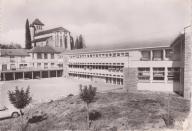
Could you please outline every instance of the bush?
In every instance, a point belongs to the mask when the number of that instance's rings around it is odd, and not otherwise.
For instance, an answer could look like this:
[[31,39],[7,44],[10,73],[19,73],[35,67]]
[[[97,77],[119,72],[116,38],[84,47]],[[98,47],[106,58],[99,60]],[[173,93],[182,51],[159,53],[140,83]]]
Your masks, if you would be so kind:
[[96,110],[93,110],[89,112],[89,120],[94,121],[94,120],[98,120],[101,116],[101,113],[100,112]]

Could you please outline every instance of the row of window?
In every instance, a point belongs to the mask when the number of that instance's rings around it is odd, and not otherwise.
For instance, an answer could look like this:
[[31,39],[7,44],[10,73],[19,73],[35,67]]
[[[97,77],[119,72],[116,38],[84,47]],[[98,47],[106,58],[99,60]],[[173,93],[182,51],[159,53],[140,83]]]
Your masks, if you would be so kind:
[[167,76],[166,76],[165,75],[165,68],[162,67],[158,68],[153,68],[152,72],[153,76],[150,75],[150,68],[146,67],[147,68],[138,68],[138,79],[141,80],[147,81],[151,79],[150,78],[151,76],[153,80],[162,81],[166,80],[165,79],[165,77],[168,77],[167,78],[168,81],[172,81],[179,82],[180,80],[180,68],[176,67],[177,68],[173,68],[171,67],[167,68],[168,74],[167,72]]
[[98,76],[109,77],[116,77],[114,78],[118,77],[123,78],[123,75],[107,74],[97,73],[93,73],[89,72],[91,73],[83,72],[79,72],[71,71],[68,73],[77,74],[88,75],[92,76],[90,75],[94,76]]
[[129,56],[129,53],[127,52],[112,52],[108,53],[97,53],[85,54],[71,55],[68,57],[73,58],[90,58],[105,57],[120,57]]
[[[48,63],[37,63],[37,68],[41,68],[42,66],[43,65],[44,65],[44,69],[48,69],[49,67],[48,68]],[[55,67],[55,63],[50,63],[51,68]],[[60,68],[64,67],[63,66],[63,64],[58,64],[57,66]],[[33,65],[34,67],[34,62]]]
[[[44,59],[42,58],[47,59],[48,59],[48,53],[37,53],[37,59]],[[51,59],[54,59],[54,53],[51,53]],[[33,54],[33,59],[34,57],[34,52]]]
[[69,63],[69,66],[74,66],[78,65],[76,66],[85,65],[94,65],[92,66],[96,65],[109,66],[109,65],[118,66],[124,66],[124,63]]
[[92,81],[95,79],[98,79],[96,78],[103,80],[107,83],[121,85],[123,85],[123,78],[114,78],[108,77],[104,78],[101,76],[92,76],[88,75],[80,74],[69,73],[69,76],[72,77],[82,78],[89,79]]
[[142,56],[141,60],[145,60],[143,61],[147,60],[145,61],[151,60],[158,61],[159,60],[163,60],[164,58],[163,59],[164,53],[165,53],[165,58],[166,58],[169,60],[171,59],[172,53],[172,49],[165,49],[165,52],[164,52],[163,50],[155,50],[149,51],[151,50],[141,51]]

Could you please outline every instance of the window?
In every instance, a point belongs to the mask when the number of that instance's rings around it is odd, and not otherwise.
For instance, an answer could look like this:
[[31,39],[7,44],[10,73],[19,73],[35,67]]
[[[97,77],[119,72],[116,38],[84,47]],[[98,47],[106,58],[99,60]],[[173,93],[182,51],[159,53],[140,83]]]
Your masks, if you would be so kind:
[[48,63],[44,63],[44,69],[48,69]]
[[167,78],[168,76],[168,81],[170,81],[179,82],[180,80],[180,68],[176,67],[177,68],[170,68],[172,67],[168,68],[168,74]]
[[14,56],[10,56],[10,62],[15,62],[15,57]]
[[51,63],[51,67],[53,68],[54,67],[54,63]]
[[146,67],[141,67],[143,68],[138,68],[138,79],[141,80],[150,80],[150,68]]
[[41,53],[37,53],[37,59],[42,59],[42,57]]
[[158,60],[162,60],[163,56],[163,50],[154,50],[153,53],[153,60],[158,61]]
[[146,61],[150,60],[150,51],[142,51],[141,53],[142,57],[141,60]]
[[37,63],[37,68],[41,68],[41,63]]
[[51,59],[54,59],[54,54],[52,52],[51,57]]
[[16,70],[16,68],[15,64],[11,64],[10,67],[11,70]]
[[44,59],[47,59],[48,57],[47,53],[44,53]]
[[165,68],[153,68],[153,80],[164,80],[165,72]]
[[165,52],[165,57],[169,59],[170,61],[172,54],[172,49],[166,49]]
[[2,71],[6,71],[7,69],[7,64],[2,64]]
[[116,57],[116,53],[113,53],[113,57]]
[[125,56],[129,56],[129,53],[127,52],[126,51]]

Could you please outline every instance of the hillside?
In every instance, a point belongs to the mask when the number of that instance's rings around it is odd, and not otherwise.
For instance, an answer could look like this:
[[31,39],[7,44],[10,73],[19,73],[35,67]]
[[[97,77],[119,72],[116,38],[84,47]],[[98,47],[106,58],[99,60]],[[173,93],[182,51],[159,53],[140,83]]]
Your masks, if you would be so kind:
[[[187,117],[189,110],[189,101],[188,101],[171,94],[168,101],[168,95],[163,93],[141,92],[133,93],[111,92],[106,93],[97,93],[95,102],[91,103],[90,108],[98,111],[101,113],[101,117],[97,120],[93,121],[91,125],[91,129],[98,130],[105,130],[115,128],[119,130],[134,129],[140,130],[147,129],[164,129],[168,128],[181,129],[181,125],[178,125],[178,121],[183,121]],[[26,113],[26,117],[30,118],[36,114],[46,114],[44,118],[34,121],[29,124],[27,129],[31,131],[35,131],[37,130],[41,131],[54,130],[61,130],[68,129],[72,130],[79,129],[86,129],[86,109],[84,103],[80,100],[79,96],[68,96],[68,97],[58,100],[40,104],[35,106]],[[19,117],[15,119],[12,119],[0,121],[0,128],[3,130],[14,129],[18,129],[18,126],[21,121]],[[170,110],[168,112],[168,106]]]

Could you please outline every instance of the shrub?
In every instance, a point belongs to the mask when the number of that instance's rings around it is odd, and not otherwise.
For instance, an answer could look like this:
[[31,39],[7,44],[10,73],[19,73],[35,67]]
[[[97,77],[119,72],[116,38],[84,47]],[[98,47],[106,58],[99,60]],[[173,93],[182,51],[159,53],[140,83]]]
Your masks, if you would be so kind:
[[86,103],[87,113],[87,123],[89,128],[91,123],[89,121],[89,116],[90,118],[89,113],[89,105],[92,101],[93,102],[94,99],[96,94],[96,87],[92,87],[92,85],[89,85],[89,87],[85,86],[84,87],[83,89],[81,84],[80,86],[79,84],[80,90],[80,98]]
[[8,91],[9,99],[11,103],[11,105],[12,103],[14,107],[20,110],[21,115],[23,116],[23,114],[22,109],[23,109],[31,102],[32,98],[31,96],[30,98],[30,87],[27,88],[26,91],[22,88],[23,89],[18,89],[18,86],[17,88],[16,86],[15,91]]
[[94,121],[94,120],[98,120],[101,116],[101,113],[100,112],[96,110],[93,110],[89,112],[89,120]]

